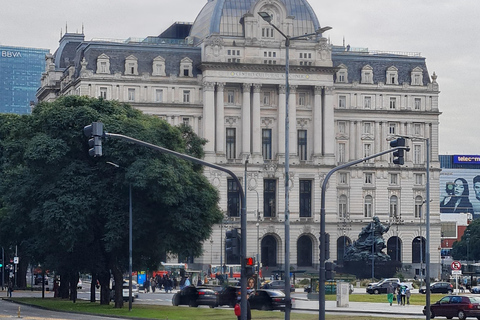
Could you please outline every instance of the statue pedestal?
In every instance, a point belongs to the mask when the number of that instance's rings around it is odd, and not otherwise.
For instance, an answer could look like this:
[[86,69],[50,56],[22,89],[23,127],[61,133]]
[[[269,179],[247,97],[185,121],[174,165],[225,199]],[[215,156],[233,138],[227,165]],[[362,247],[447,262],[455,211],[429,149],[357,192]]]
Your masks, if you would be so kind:
[[[372,260],[367,261],[361,260],[363,261],[344,261],[344,267],[339,272],[351,274],[355,275],[358,278],[370,278],[372,275]],[[402,267],[402,263],[398,261],[374,261],[374,278],[388,278],[393,277],[396,272]]]

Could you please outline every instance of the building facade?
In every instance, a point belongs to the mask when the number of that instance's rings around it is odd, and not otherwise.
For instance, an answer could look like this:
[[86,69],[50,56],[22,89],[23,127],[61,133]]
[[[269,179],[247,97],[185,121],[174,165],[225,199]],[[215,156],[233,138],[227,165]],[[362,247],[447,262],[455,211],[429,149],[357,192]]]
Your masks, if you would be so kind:
[[0,46],[0,113],[9,113],[26,114],[31,112],[31,107],[36,101],[36,91],[40,84],[40,78],[45,69],[44,61],[46,54],[50,51],[45,49],[4,46]]
[[[321,186],[325,175],[335,166],[389,149],[389,140],[398,135],[411,136],[404,166],[393,165],[390,155],[385,155],[340,171],[330,179],[326,193],[326,230],[330,237],[330,258],[341,265],[345,246],[356,240],[360,230],[376,216],[391,228],[386,235],[387,253],[394,259],[402,261],[405,274],[421,274],[424,267],[426,174],[425,139],[429,139],[431,147],[431,198],[438,198],[440,166],[438,160],[438,86],[435,75],[429,76],[424,57],[417,54],[378,52],[333,45],[322,35],[292,41],[290,45],[289,107],[289,132],[285,132],[286,107],[285,60],[285,39],[256,13],[266,12],[273,16],[273,23],[291,37],[313,33],[321,27],[317,17],[306,0],[209,0],[198,16],[186,39],[175,39],[174,25],[162,36],[121,42],[84,40],[84,34],[64,34],[55,54],[46,56],[46,69],[37,95],[40,101],[51,101],[62,95],[77,94],[128,102],[145,113],[160,117],[173,125],[188,124],[201,136],[207,139],[205,160],[227,167],[241,179],[247,196],[247,256],[259,256],[265,275],[283,266],[285,249],[284,237],[285,179],[289,179],[290,197],[290,262],[296,270],[318,270]],[[226,229],[240,228],[238,188],[223,172],[206,168],[205,175],[220,192],[220,206],[225,212],[224,223],[214,227],[212,237],[204,246],[204,255],[192,261],[204,265],[236,264],[224,252]],[[432,276],[440,272],[440,230],[439,207],[437,202],[431,205],[431,246]],[[290,176],[285,177],[285,135],[289,137]]]

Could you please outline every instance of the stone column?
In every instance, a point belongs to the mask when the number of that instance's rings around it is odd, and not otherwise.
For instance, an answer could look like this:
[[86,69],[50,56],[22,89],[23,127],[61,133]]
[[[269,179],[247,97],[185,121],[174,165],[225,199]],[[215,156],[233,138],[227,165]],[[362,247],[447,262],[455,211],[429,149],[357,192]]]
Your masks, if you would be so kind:
[[[214,96],[214,83],[210,82],[204,82],[203,85],[203,119],[208,119],[209,123],[215,123],[215,110],[214,105],[215,101]],[[208,140],[205,146],[205,150],[206,156],[209,154],[213,155],[215,147],[215,125],[208,125],[210,126],[205,125],[203,128],[203,137]]]
[[313,118],[313,153],[315,158],[322,156],[323,124],[322,101],[322,90],[323,88],[319,86],[314,86],[314,95]]
[[278,110],[278,120],[277,124],[278,128],[278,156],[284,159],[285,155],[285,123],[286,101],[286,85],[279,85],[279,89]]
[[324,135],[323,139],[324,145],[324,152],[326,156],[330,156],[334,161],[335,145],[335,136],[334,113],[334,102],[333,104],[334,94],[333,87],[325,87],[324,92],[324,104],[323,108],[324,114],[324,121],[323,125],[324,131]]
[[225,132],[224,109],[224,89],[225,83],[217,83],[216,102],[216,125],[215,123],[216,129],[216,153],[219,155],[225,155],[224,145],[225,147]]
[[349,140],[349,156],[348,160],[351,161],[355,159],[355,154],[356,154],[355,150],[356,142],[355,138],[356,136],[355,125],[356,127],[356,121],[350,121]]
[[251,84],[247,83],[243,83],[243,90],[242,113],[242,154],[244,159],[250,152],[250,125],[251,121],[250,106],[250,96]]
[[297,134],[296,103],[296,92],[297,86],[290,85],[289,106],[289,149],[290,157],[297,157]]
[[260,95],[261,89],[261,84],[254,84],[253,87],[252,115],[252,153],[253,153],[252,157],[254,163],[263,163],[262,153],[261,146],[262,135],[261,128]]
[[[374,147],[375,145],[374,153],[378,153],[382,151],[382,148],[383,140],[381,140],[381,129],[380,122],[375,122],[374,125],[374,135],[375,139]],[[375,157],[375,161],[379,161],[382,159],[376,158]]]

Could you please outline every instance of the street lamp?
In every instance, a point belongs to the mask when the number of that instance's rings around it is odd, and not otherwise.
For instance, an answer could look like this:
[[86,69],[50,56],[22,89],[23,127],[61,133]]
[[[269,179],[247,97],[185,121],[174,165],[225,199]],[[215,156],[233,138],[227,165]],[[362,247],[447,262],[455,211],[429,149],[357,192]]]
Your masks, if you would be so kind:
[[285,129],[285,264],[284,268],[285,280],[285,298],[286,302],[285,311],[285,320],[289,320],[290,318],[291,305],[290,292],[290,244],[289,197],[289,109],[289,96],[290,92],[289,83],[289,49],[291,40],[303,39],[304,38],[315,35],[319,35],[323,32],[333,29],[328,26],[320,28],[313,33],[292,37],[282,32],[277,26],[272,23],[272,16],[266,12],[258,12],[259,16],[282,35],[285,39],[285,82],[286,86]]
[[[132,309],[132,271],[133,273],[132,266],[133,261],[132,256],[132,250],[133,252],[132,245],[132,186],[130,182],[129,184],[129,311],[133,310]],[[106,162],[106,163],[115,167],[116,168],[122,168],[118,164],[111,162]]]

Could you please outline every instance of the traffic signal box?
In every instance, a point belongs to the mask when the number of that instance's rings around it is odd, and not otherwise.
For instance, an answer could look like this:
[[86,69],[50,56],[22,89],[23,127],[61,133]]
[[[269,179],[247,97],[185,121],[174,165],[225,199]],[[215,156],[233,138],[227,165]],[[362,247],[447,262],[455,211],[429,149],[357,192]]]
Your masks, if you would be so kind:
[[237,229],[233,229],[226,232],[225,247],[226,256],[227,264],[239,264],[240,262],[240,253],[241,239],[240,234],[239,234]]
[[335,273],[336,264],[332,262],[327,262],[329,261],[325,262],[325,279],[328,280],[332,280],[335,278],[336,272]]
[[246,271],[246,276],[249,277],[253,276],[255,273],[255,258],[253,257],[248,257],[245,259]]
[[89,156],[95,157],[102,156],[102,139],[104,135],[103,124],[102,122],[93,122],[92,124],[84,127],[83,131],[85,136],[89,138],[88,145],[89,143]]
[[[404,156],[405,150],[403,149],[399,149],[395,151],[394,150],[393,155],[394,156],[393,163],[395,164],[404,165]],[[397,138],[397,139],[390,142],[390,146],[393,148],[398,147],[405,147],[405,138]]]

